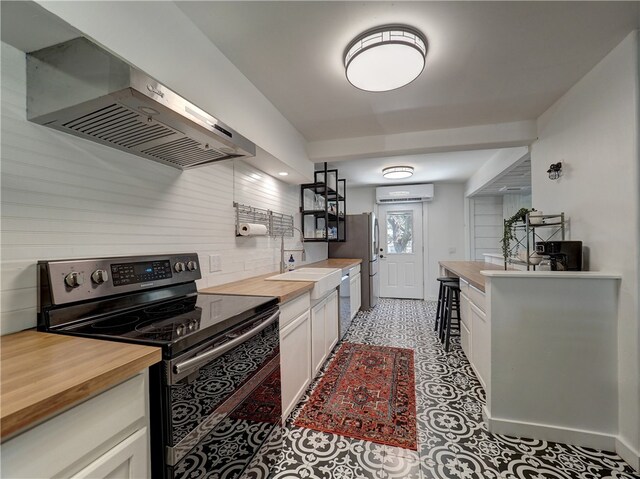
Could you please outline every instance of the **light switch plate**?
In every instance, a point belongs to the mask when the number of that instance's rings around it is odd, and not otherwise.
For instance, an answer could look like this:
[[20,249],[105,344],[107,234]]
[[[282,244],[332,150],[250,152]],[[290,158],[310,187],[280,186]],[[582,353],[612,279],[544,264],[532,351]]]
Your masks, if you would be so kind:
[[219,255],[209,255],[209,268],[210,272],[217,272],[222,270],[221,265],[221,256]]

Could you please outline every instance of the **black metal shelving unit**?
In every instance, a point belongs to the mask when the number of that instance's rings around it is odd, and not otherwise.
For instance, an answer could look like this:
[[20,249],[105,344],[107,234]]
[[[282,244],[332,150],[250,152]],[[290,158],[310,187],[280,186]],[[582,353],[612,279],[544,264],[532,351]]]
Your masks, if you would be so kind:
[[345,220],[346,208],[346,179],[338,179],[338,169],[328,169],[325,162],[324,169],[314,172],[314,183],[301,184],[301,202],[300,211],[302,215],[302,229],[305,242],[334,242],[346,240],[346,224]]
[[504,262],[505,271],[509,263],[514,262],[524,262],[515,257],[519,247],[526,248],[526,262],[527,270],[536,270],[536,264],[531,263],[531,256],[535,251],[535,243],[541,241],[564,240],[566,223],[564,212],[558,214],[538,215],[534,223],[531,222],[530,214],[527,214],[524,221],[517,223],[512,226],[514,233],[515,240],[509,249],[509,258]]

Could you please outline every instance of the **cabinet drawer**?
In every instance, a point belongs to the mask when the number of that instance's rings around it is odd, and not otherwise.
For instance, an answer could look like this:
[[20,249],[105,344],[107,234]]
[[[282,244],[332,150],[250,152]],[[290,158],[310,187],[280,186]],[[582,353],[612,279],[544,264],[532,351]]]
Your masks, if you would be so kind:
[[468,296],[471,302],[481,310],[484,312],[486,311],[485,304],[485,293],[471,285],[469,285]]
[[310,308],[310,296],[308,292],[298,297],[280,305],[280,329],[298,317]]
[[85,468],[73,476],[71,479],[121,478],[126,479],[144,478],[148,476],[147,461],[147,448],[148,440],[147,429],[143,428],[94,461]]
[[461,293],[464,294],[468,296],[469,292],[468,294],[469,287],[470,287],[468,282],[462,278],[460,278],[459,284]]
[[361,269],[361,265],[359,264],[349,269],[349,275],[352,277],[360,273]]

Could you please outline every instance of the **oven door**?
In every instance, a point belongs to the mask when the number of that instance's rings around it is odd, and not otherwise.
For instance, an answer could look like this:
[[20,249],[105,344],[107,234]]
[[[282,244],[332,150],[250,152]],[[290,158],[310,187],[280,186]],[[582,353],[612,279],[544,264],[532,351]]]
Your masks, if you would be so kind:
[[[273,310],[247,322],[217,339],[166,363],[164,394],[164,417],[168,419],[165,430],[165,470],[167,477],[174,479],[201,477],[222,477],[231,479],[240,477],[269,438],[270,442],[281,434],[281,401],[278,311]],[[269,457],[277,456],[270,451]]]

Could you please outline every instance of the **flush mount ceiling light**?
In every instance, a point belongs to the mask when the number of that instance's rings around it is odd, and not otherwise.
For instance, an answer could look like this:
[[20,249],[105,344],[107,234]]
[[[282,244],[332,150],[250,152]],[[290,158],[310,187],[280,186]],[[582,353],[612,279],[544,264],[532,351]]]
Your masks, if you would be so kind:
[[281,171],[283,172],[279,172],[278,175],[283,176],[288,176],[289,173],[285,171]]
[[402,179],[411,177],[413,174],[413,167],[407,166],[395,166],[393,167],[388,167],[383,169],[382,171],[384,178],[389,179]]
[[427,41],[422,33],[411,27],[400,25],[388,25],[366,31],[354,39],[345,50],[344,61],[347,79],[355,87],[366,91],[379,92],[393,90],[409,84],[420,75],[424,68],[427,49]]

